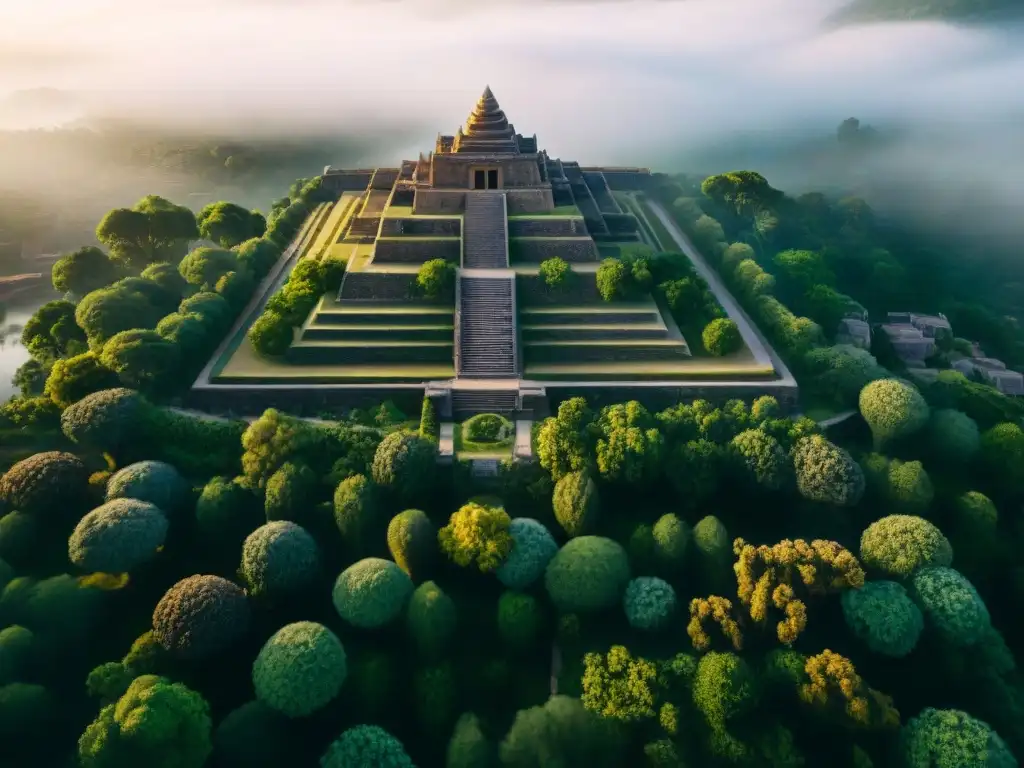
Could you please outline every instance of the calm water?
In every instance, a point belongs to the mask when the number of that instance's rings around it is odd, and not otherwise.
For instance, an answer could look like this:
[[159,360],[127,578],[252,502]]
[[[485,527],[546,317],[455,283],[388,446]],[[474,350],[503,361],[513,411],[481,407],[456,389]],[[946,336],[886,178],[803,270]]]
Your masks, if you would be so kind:
[[17,369],[31,357],[20,341],[21,332],[26,322],[41,304],[59,297],[59,295],[41,291],[26,295],[15,296],[7,305],[7,312],[0,322],[0,401],[5,401],[17,392],[11,381]]

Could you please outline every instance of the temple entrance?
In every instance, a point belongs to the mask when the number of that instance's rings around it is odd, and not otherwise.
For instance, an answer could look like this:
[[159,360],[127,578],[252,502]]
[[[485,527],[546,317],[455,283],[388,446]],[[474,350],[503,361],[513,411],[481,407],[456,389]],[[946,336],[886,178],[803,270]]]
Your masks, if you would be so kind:
[[476,190],[494,190],[499,188],[499,175],[497,169],[473,169],[473,181],[472,188]]

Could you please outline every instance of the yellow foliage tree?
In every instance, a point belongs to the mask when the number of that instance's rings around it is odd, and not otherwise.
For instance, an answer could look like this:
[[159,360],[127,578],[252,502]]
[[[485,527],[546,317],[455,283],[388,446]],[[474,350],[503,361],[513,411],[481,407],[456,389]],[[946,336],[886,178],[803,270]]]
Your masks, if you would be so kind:
[[733,604],[726,598],[712,595],[706,598],[694,598],[690,604],[690,620],[687,627],[687,632],[695,649],[699,651],[707,650],[712,642],[706,628],[708,622],[718,625],[722,634],[728,639],[736,651],[742,650],[743,640],[739,625],[732,616]]
[[485,506],[471,501],[450,516],[449,523],[438,532],[438,538],[441,549],[456,564],[465,567],[475,563],[481,572],[491,572],[500,566],[511,550],[513,542],[509,531],[511,519],[502,508]]
[[866,728],[897,728],[900,724],[900,717],[890,697],[867,686],[857,673],[852,661],[826,648],[822,653],[809,657],[804,668],[810,681],[799,687],[799,697],[806,703],[825,709],[840,709],[853,723]]
[[801,539],[781,541],[773,546],[754,546],[737,537],[732,548],[737,558],[734,568],[737,579],[739,601],[748,608],[752,620],[760,624],[766,622],[770,606],[782,611],[786,617],[776,625],[779,641],[790,646],[806,626],[806,603],[796,596],[796,588],[801,587],[810,596],[827,594],[849,588],[860,588],[864,583],[864,571],[854,555],[836,542],[821,540],[815,540],[809,543]]

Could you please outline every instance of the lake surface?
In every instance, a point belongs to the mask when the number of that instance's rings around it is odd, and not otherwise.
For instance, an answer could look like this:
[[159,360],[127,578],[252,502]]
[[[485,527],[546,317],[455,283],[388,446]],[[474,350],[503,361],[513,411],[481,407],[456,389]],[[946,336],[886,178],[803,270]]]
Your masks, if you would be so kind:
[[11,381],[18,368],[30,358],[29,352],[21,343],[20,338],[23,327],[28,320],[41,305],[60,297],[57,293],[40,291],[17,296],[8,302],[5,315],[0,322],[0,401],[5,401],[18,392]]

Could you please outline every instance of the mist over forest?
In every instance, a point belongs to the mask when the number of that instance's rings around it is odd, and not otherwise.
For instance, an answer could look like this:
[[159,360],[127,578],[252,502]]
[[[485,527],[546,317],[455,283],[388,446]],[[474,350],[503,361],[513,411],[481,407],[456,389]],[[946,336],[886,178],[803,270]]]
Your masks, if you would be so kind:
[[[1012,247],[1022,233],[1024,137],[1019,128],[1024,113],[1022,25],[932,21],[836,25],[836,14],[849,7],[845,0],[704,0],[594,3],[585,15],[577,2],[533,2],[511,11],[505,2],[455,6],[449,2],[204,2],[201,24],[188,2],[153,9],[143,20],[125,0],[102,0],[85,7],[67,0],[48,0],[10,10],[0,50],[0,189],[6,198],[29,198],[45,209],[58,207],[63,221],[93,222],[106,209],[156,192],[195,206],[222,195],[264,209],[296,177],[316,173],[325,165],[391,164],[431,148],[437,131],[453,132],[487,82],[520,132],[532,134],[554,155],[591,164],[634,164],[698,175],[740,168],[759,170],[776,186],[796,195],[809,189],[864,196],[880,213],[898,215],[943,235],[966,236],[985,248]],[[835,128],[852,115],[874,129],[863,142],[839,144]],[[930,3],[942,15],[957,3]]]

